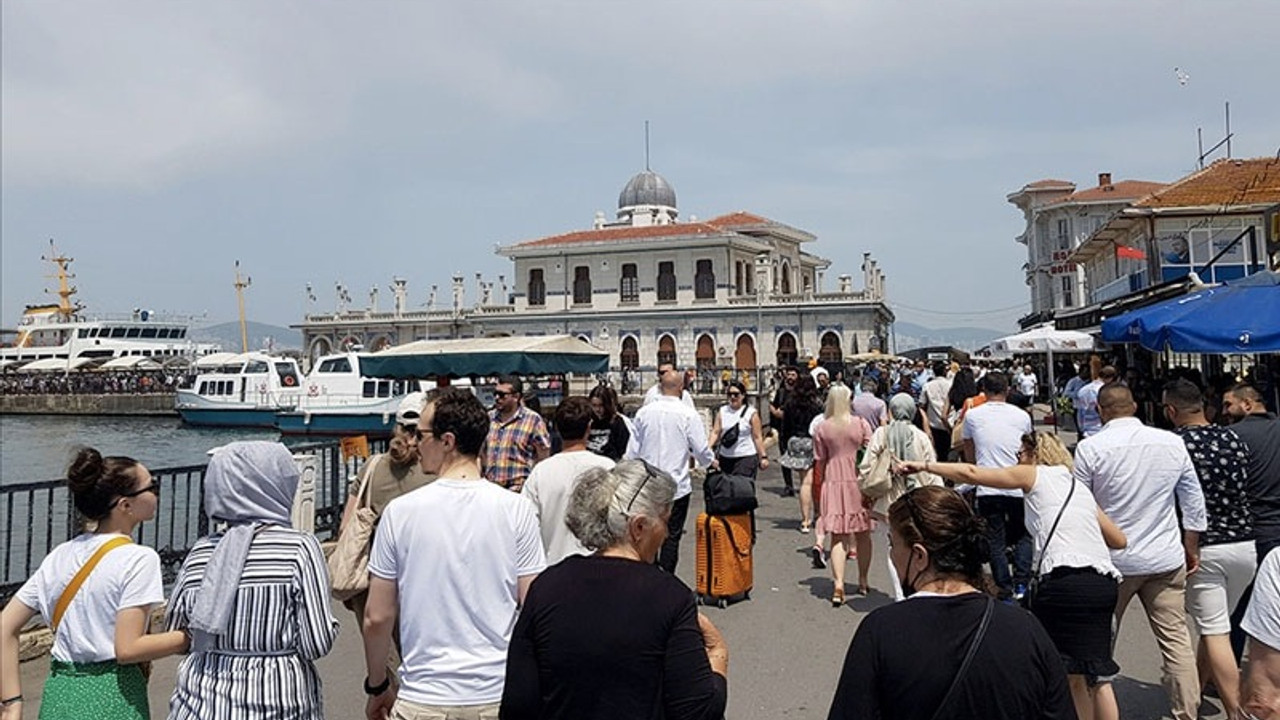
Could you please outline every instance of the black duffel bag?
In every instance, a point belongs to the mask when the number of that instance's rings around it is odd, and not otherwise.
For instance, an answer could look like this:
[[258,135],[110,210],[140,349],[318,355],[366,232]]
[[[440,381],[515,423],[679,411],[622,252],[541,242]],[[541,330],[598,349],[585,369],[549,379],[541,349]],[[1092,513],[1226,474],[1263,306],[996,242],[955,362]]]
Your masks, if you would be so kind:
[[705,503],[705,512],[710,515],[736,515],[754,511],[759,505],[756,497],[754,480],[750,477],[726,474],[718,470],[709,469],[703,484]]

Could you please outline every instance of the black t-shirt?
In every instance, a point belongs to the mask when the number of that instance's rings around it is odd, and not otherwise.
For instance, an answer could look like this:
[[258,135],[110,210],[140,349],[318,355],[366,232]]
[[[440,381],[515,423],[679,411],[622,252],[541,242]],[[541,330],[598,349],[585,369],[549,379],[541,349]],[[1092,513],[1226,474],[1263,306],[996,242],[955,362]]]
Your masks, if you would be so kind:
[[615,415],[611,422],[600,419],[593,420],[589,430],[587,449],[595,453],[619,462],[625,453],[630,436],[629,430],[625,422],[620,415]]
[[[931,720],[958,671],[985,611],[987,598],[979,593],[961,595],[916,597],[876,609],[860,623],[847,654],[828,720],[892,718],[899,720]],[[1072,719],[1076,717],[1061,658],[1039,622],[1023,609],[996,602],[987,632],[966,674],[940,717],[993,720]]]
[[663,718],[667,720],[705,720],[722,718],[727,696],[726,678],[711,671],[699,627],[693,592],[678,579],[654,565],[620,558],[593,556],[571,556],[543,572],[532,584],[510,640],[500,718],[507,720],[564,718],[614,720]]
[[1255,536],[1259,542],[1272,542],[1280,540],[1280,420],[1270,413],[1264,415],[1250,415],[1229,426],[1245,443],[1249,450],[1248,473],[1248,485]]

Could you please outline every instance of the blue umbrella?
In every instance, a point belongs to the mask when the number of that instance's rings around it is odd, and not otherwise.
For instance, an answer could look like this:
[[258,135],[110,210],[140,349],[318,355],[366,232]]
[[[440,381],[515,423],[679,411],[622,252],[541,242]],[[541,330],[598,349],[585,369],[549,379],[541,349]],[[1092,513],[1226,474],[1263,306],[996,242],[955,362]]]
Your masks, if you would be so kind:
[[1280,352],[1280,272],[1263,271],[1225,285],[1208,288],[1125,313],[1102,322],[1102,337],[1106,342],[1137,342],[1150,350],[1218,354]]

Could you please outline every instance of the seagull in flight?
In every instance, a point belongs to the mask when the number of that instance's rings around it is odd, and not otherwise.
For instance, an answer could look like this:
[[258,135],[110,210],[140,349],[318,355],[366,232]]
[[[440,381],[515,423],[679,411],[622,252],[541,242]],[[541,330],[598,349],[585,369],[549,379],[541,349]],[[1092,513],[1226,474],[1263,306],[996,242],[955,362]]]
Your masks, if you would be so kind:
[[1177,67],[1174,68],[1175,73],[1175,77],[1181,86],[1186,86],[1190,80],[1190,76],[1186,72],[1182,71]]

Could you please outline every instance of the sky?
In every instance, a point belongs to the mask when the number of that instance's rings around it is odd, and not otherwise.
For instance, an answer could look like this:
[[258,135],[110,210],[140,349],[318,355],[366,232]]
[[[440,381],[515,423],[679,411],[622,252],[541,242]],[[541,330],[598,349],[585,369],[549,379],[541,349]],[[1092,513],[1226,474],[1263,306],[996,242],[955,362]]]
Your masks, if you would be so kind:
[[48,240],[73,258],[80,298],[92,314],[144,308],[220,323],[236,319],[235,261],[252,281],[244,297],[249,319],[283,326],[336,307],[336,284],[347,286],[355,307],[366,306],[375,285],[380,309],[390,309],[392,276],[407,277],[411,306],[425,306],[430,286],[439,285],[442,304],[455,271],[467,277],[468,303],[478,298],[474,275],[511,280],[511,265],[494,247],[590,227],[597,210],[612,218],[622,185],[645,166],[644,122],[650,122],[650,165],[675,187],[682,220],[745,210],[812,232],[819,238],[806,249],[832,261],[825,285],[847,272],[860,284],[862,253],[870,252],[886,273],[889,304],[899,318],[934,328],[976,326],[1012,331],[1031,305],[1022,273],[1024,219],[1005,197],[1029,182],[1052,177],[1092,188],[1099,174],[1169,183],[1197,169],[1197,127],[1210,146],[1224,135],[1224,102],[1230,101],[1234,157],[1270,156],[1280,151],[1280,93],[1275,92],[1277,1],[1081,0],[1069,4],[980,0],[945,3],[750,0],[467,2],[277,0],[182,2],[4,0],[0,10],[0,326],[13,327],[26,304],[46,301]]

